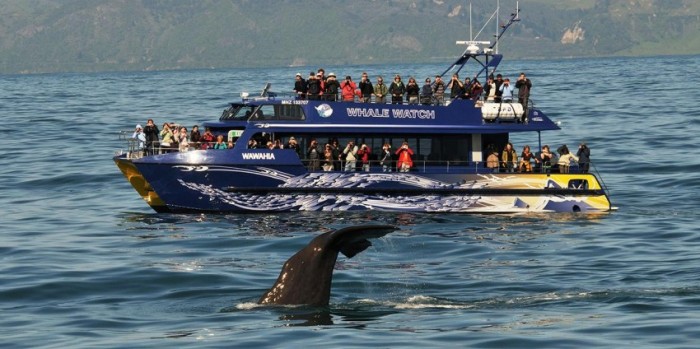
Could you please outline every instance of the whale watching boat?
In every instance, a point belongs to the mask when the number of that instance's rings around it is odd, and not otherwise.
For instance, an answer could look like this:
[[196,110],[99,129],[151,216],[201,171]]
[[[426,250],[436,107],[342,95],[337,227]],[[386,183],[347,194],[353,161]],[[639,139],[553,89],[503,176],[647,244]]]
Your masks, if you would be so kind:
[[[198,144],[188,149],[166,151],[156,143],[149,149],[138,149],[138,141],[125,137],[130,146],[128,151],[117,154],[113,159],[135,190],[157,212],[200,212],[204,213],[372,210],[415,212],[506,213],[535,212],[605,212],[613,209],[600,176],[574,164],[561,170],[546,163],[534,163],[531,171],[521,168],[494,166],[487,160],[496,148],[499,155],[509,141],[510,133],[535,132],[541,149],[541,132],[559,130],[559,126],[532,103],[495,102],[483,96],[436,101],[435,96],[428,102],[392,104],[354,100],[302,99],[296,95],[273,94],[268,83],[258,97],[242,94],[241,100],[231,103],[216,122],[207,122],[202,125],[236,144],[229,150],[214,149]],[[493,49],[508,27],[519,20],[516,12],[505,25],[501,26],[493,42],[467,42],[468,48],[442,75],[461,70],[467,62],[477,63],[474,76],[483,81],[494,74],[503,57]],[[323,146],[336,140],[339,146],[337,156],[351,140],[357,146],[366,145],[372,154],[364,164],[358,154],[356,164],[343,155],[326,164]],[[266,147],[268,142],[292,140],[299,147]],[[410,160],[398,158],[394,151],[402,151],[404,145],[411,149]],[[319,143],[317,157],[310,158],[307,152],[313,140]],[[391,157],[382,157],[384,145],[389,145]]]

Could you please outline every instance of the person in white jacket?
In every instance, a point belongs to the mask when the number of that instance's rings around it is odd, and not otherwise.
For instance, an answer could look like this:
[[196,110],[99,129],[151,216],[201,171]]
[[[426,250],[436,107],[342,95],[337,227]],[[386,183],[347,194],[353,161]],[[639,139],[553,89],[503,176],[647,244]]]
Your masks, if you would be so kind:
[[567,146],[564,145],[557,149],[559,154],[560,154],[558,162],[559,170],[560,173],[569,173],[570,164],[572,160],[578,162],[578,158],[569,151]]

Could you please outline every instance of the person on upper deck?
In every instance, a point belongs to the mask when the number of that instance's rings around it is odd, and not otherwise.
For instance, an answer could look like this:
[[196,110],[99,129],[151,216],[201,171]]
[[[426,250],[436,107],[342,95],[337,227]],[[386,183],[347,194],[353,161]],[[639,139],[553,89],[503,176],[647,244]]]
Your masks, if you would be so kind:
[[363,71],[361,80],[359,84],[360,93],[361,93],[362,102],[367,103],[371,102],[371,97],[374,92],[374,88],[366,72],[364,72]]
[[501,166],[504,172],[513,172],[516,167],[517,167],[518,159],[517,153],[513,147],[512,143],[508,142],[505,147],[502,153],[501,160]]
[[577,153],[577,155],[579,159],[578,161],[580,170],[582,173],[588,173],[590,165],[590,150],[586,144],[586,143],[582,142],[579,147]]
[[416,81],[413,77],[409,77],[409,80],[407,85],[406,86],[406,90],[407,100],[409,104],[418,104],[419,100],[420,91],[420,87],[417,85]]
[[520,74],[520,75],[514,87],[518,89],[518,101],[523,107],[525,111],[525,115],[523,115],[523,122],[527,113],[527,109],[530,93],[532,87],[532,83],[526,76],[524,72]]
[[420,98],[421,104],[425,105],[429,105],[432,104],[433,91],[432,89],[431,82],[430,78],[426,78],[424,84],[421,89],[420,94]]
[[496,92],[497,90],[496,85],[494,81],[493,75],[489,75],[486,85],[484,87],[484,93],[486,98],[486,102],[494,102],[496,96]]
[[471,99],[472,93],[473,84],[470,78],[466,77],[464,80],[463,85],[463,92],[461,96],[458,98],[467,99]]
[[308,78],[307,83],[307,95],[309,100],[320,100],[323,92],[320,81],[312,71]]
[[499,89],[501,93],[501,98],[502,102],[507,103],[511,103],[513,100],[513,94],[514,88],[510,83],[510,82],[509,78],[505,78],[507,79],[504,79],[503,83]]
[[384,84],[382,76],[378,76],[377,80],[377,84],[374,87],[375,102],[378,103],[382,103],[382,104],[386,103],[386,96],[388,93],[388,87]]
[[316,75],[317,79],[321,81],[322,83],[322,84],[327,81],[327,77],[325,75],[325,71],[323,68],[319,68]]
[[454,73],[447,87],[450,91],[450,98],[453,99],[461,97],[463,94],[465,85],[461,82],[457,73]]
[[412,157],[414,153],[408,146],[408,142],[404,141],[399,149],[394,154],[398,156],[397,165],[397,171],[402,172],[408,172],[413,166]]
[[342,101],[349,102],[354,102],[355,96],[355,91],[357,87],[355,83],[349,74],[341,84],[340,82]]
[[501,86],[502,86],[504,82],[503,78],[501,74],[497,74],[495,79],[494,82],[496,90],[495,91],[495,95],[494,102],[499,103],[503,102],[502,101],[502,97],[501,99],[502,93]]
[[338,94],[340,86],[339,82],[338,82],[334,73],[330,73],[325,83],[324,96],[325,94],[325,100],[332,101],[336,101],[338,97]]
[[446,89],[445,83],[443,82],[441,76],[439,75],[435,75],[435,80],[432,86],[432,88],[434,99],[437,105],[443,105],[444,103],[444,93]]
[[302,77],[301,73],[297,73],[295,76],[295,80],[294,91],[296,93],[297,99],[303,100],[306,99],[308,89],[308,85],[306,81]]
[[401,80],[401,76],[397,74],[389,88],[389,92],[392,97],[392,104],[403,104],[403,96],[406,91],[405,85]]
[[483,88],[481,84],[478,79],[474,79],[472,82],[471,87],[470,97],[474,100],[478,100],[483,92]]
[[154,149],[158,143],[159,131],[157,127],[152,119],[148,119],[146,125],[143,130],[145,135],[146,139],[145,147],[148,155],[154,154]]

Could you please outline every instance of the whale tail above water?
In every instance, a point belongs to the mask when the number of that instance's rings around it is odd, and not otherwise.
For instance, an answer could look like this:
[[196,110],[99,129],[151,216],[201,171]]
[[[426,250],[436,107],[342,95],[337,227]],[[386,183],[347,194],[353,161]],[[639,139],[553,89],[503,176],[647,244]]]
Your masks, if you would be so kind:
[[327,306],[329,302],[333,271],[339,252],[350,259],[372,245],[369,239],[381,237],[399,228],[388,225],[364,225],[344,228],[317,236],[306,246],[286,261],[276,282],[271,289],[262,296],[258,302],[262,304],[293,305]]

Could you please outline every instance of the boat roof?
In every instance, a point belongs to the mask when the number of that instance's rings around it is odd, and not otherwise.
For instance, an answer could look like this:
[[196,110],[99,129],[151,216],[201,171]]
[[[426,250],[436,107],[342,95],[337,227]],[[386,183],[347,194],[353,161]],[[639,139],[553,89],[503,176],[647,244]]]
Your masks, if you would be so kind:
[[[347,132],[351,130],[378,133],[480,133],[484,134],[493,133],[524,132],[559,130],[559,126],[537,108],[528,109],[529,115],[525,124],[512,118],[508,121],[486,120],[482,110],[486,107],[501,109],[513,108],[516,103],[482,103],[471,100],[455,99],[446,106],[434,105],[372,103],[298,100],[275,97],[232,103],[232,108],[246,108],[251,111],[251,115],[244,119],[221,119],[217,122],[205,122],[204,126],[217,129],[224,128],[258,128],[270,131],[309,132],[314,130],[326,132]],[[286,112],[297,117],[284,117]],[[266,111],[272,112],[270,116]]]

